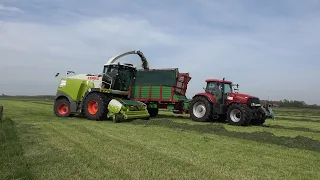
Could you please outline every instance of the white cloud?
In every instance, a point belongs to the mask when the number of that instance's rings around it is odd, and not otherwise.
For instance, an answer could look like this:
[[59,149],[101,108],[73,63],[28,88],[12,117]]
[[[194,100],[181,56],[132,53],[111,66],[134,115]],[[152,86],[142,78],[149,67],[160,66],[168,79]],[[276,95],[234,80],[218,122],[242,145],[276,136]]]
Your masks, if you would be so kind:
[[[320,102],[312,98],[316,96],[320,88],[317,84],[311,90],[307,88],[315,81],[315,77],[320,75],[314,67],[319,64],[315,59],[319,55],[318,50],[320,46],[319,35],[319,20],[303,17],[297,18],[287,17],[277,18],[259,15],[255,16],[247,12],[244,5],[239,4],[222,3],[217,1],[213,4],[198,4],[203,9],[192,16],[184,13],[191,9],[186,6],[174,12],[162,10],[154,7],[148,7],[139,14],[126,15],[120,14],[92,16],[77,16],[77,20],[63,19],[63,24],[37,22],[33,21],[5,19],[0,32],[0,89],[0,93],[14,94],[55,93],[56,79],[52,78],[57,71],[72,70],[85,73],[96,73],[102,70],[102,66],[108,58],[122,52],[134,49],[140,49],[146,55],[151,67],[158,68],[164,67],[168,68],[177,67],[183,72],[190,72],[192,77],[188,91],[189,97],[202,90],[205,78],[220,78],[225,77],[240,84],[244,92],[265,98],[269,95],[277,99],[286,98],[290,99],[305,100],[310,103]],[[21,90],[20,85],[26,86],[30,81],[39,86],[35,88],[30,86]],[[103,10],[102,5],[91,9]],[[65,8],[63,12],[76,13]],[[217,11],[208,10],[213,6]],[[10,79],[5,75],[11,73]]]
[[3,13],[22,13],[24,12],[20,9],[16,7],[10,6],[5,6],[1,4],[0,5],[0,14]]

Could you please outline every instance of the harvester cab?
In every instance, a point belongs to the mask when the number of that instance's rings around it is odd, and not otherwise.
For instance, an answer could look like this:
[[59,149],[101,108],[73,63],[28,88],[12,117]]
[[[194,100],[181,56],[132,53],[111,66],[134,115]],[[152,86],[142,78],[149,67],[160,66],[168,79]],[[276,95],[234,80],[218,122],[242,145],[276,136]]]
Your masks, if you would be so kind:
[[[189,110],[190,116],[192,120],[201,122],[208,121],[215,119],[221,121],[227,120],[230,124],[235,125],[246,125],[251,124],[260,125],[264,123],[267,117],[266,112],[261,106],[259,98],[250,95],[238,93],[234,90],[237,90],[239,85],[235,85],[230,81],[228,81],[223,78],[222,80],[218,79],[206,79],[207,86],[206,84],[205,92],[196,94],[189,105]],[[232,87],[237,86],[237,89]]]
[[116,90],[123,91],[129,91],[130,86],[134,80],[136,72],[136,68],[130,65],[126,64],[122,64],[118,63],[118,64],[105,65],[103,71],[102,79],[102,83],[101,87],[103,88]]
[[75,114],[80,114],[91,120],[104,120],[110,118],[112,118],[114,122],[118,122],[121,120],[142,118],[143,119],[149,119],[150,116],[147,110],[146,104],[135,100],[129,99],[129,87],[134,82],[136,69],[133,65],[125,64],[115,63],[116,60],[126,55],[132,54],[136,54],[140,56],[144,69],[149,68],[146,59],[140,51],[130,51],[113,57],[104,65],[103,72],[97,75],[85,74],[77,74],[65,77],[61,79],[59,84],[54,102],[54,113],[60,117],[68,117]]

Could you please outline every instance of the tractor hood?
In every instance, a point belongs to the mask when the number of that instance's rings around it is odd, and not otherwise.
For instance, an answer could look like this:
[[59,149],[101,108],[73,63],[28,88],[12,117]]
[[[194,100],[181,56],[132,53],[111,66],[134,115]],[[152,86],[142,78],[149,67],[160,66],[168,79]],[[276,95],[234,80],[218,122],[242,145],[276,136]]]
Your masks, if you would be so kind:
[[250,98],[258,98],[256,97],[248,94],[234,93],[228,93],[228,100],[234,101],[238,101],[242,103],[246,103],[249,97]]

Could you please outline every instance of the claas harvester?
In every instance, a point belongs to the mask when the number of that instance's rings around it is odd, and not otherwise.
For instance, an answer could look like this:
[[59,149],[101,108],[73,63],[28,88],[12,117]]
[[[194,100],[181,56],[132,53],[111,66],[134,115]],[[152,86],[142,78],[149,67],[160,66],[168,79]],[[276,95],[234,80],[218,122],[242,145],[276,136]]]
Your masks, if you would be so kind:
[[76,115],[83,116],[90,120],[102,120],[111,119],[115,122],[120,122],[121,120],[134,119],[149,119],[150,116],[148,112],[146,104],[140,101],[134,100],[129,98],[129,90],[135,80],[136,68],[131,64],[125,64],[115,63],[116,60],[123,56],[130,54],[135,54],[139,55],[142,61],[142,65],[144,69],[149,69],[148,64],[142,52],[140,51],[130,51],[113,57],[104,65],[102,73],[97,75],[87,74],[76,74],[72,71],[67,71],[66,77],[62,78],[59,83],[56,95],[54,99],[54,112],[57,117],[68,117]]

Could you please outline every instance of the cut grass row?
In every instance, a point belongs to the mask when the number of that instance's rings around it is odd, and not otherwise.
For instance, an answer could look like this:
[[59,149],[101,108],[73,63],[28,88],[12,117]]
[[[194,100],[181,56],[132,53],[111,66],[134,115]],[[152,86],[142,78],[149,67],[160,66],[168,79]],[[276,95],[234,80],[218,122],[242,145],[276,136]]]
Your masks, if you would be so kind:
[[[139,120],[116,124],[109,121],[100,122],[74,118],[61,119],[53,116],[51,104],[39,104],[35,102],[4,101],[0,100],[0,104],[4,104],[6,120],[1,122],[1,142],[11,146],[2,146],[2,152],[16,152],[18,158],[12,158],[1,153],[1,160],[6,163],[1,166],[0,179],[9,179],[11,172],[17,177],[28,177],[36,179],[184,179],[317,179],[320,175],[319,170],[320,160],[319,156],[320,126],[316,123],[307,121],[295,126],[296,121],[290,121],[279,118],[275,121],[269,120],[264,127],[236,127],[221,123],[197,123],[185,118],[176,116],[169,116],[168,112],[162,112],[159,117],[149,121]],[[17,138],[12,138],[6,141],[3,136],[15,132]]]

